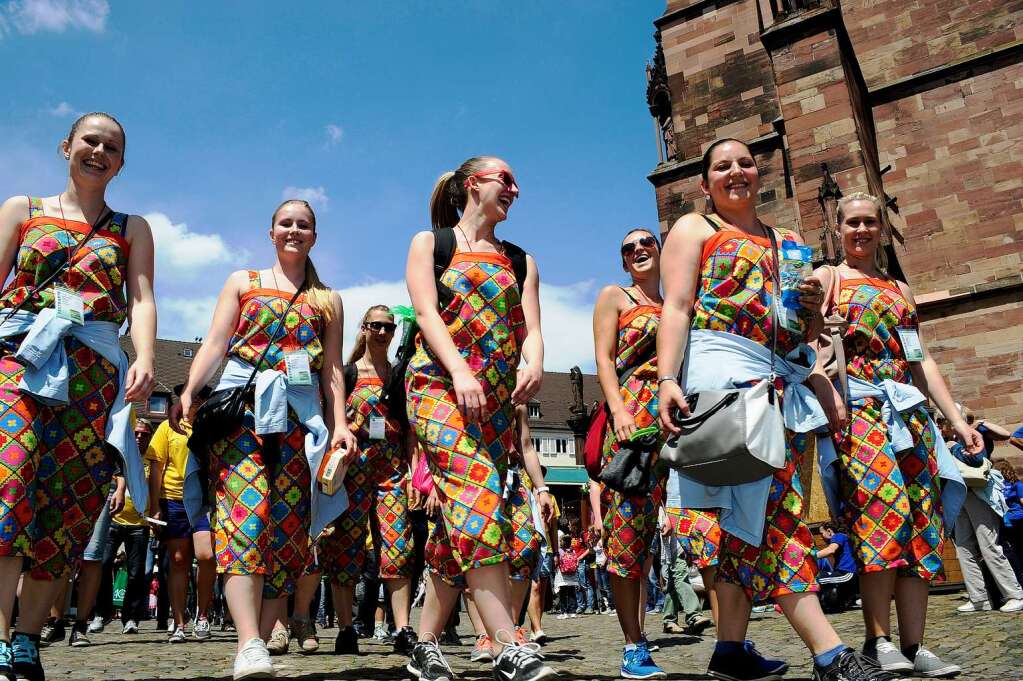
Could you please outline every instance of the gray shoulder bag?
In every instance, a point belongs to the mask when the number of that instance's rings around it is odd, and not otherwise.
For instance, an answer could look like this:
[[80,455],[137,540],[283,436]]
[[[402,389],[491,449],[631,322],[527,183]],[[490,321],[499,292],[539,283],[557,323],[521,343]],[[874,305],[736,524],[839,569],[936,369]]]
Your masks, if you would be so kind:
[[[785,430],[779,400],[774,386],[778,328],[778,319],[773,325],[771,352],[771,371],[768,378],[749,388],[703,391],[686,396],[691,416],[683,417],[678,409],[671,417],[681,429],[681,434],[671,436],[661,450],[660,458],[683,475],[707,486],[728,486],[753,482],[770,476],[785,467],[786,453]],[[775,290],[771,303],[773,308],[775,296],[780,295],[780,284],[778,251],[773,229],[768,229],[774,261],[772,265]],[[682,370],[678,383],[682,386]]]

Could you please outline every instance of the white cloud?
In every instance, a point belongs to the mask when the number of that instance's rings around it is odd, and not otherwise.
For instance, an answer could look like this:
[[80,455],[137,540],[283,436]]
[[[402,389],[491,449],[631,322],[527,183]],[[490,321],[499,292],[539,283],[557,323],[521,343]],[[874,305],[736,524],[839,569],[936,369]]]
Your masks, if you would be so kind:
[[61,101],[59,104],[48,109],[48,111],[52,116],[59,117],[64,117],[78,114],[77,113],[76,109],[66,101]]
[[15,29],[22,34],[32,34],[43,31],[60,33],[70,29],[84,30],[99,33],[105,30],[110,8],[107,0],[11,0],[0,7],[0,32],[10,32]]
[[243,263],[250,257],[246,250],[230,246],[218,233],[203,234],[190,231],[188,225],[183,223],[174,224],[169,217],[162,213],[154,212],[144,215],[153,232],[157,266],[156,277],[158,282],[162,280],[177,283],[195,276],[198,270],[210,267]]
[[329,198],[323,186],[311,187],[303,187],[287,186],[282,192],[282,200],[295,199],[303,200],[320,209],[326,209],[329,202]]
[[197,337],[205,337],[212,319],[217,299],[215,295],[204,297],[157,297],[159,337],[169,339],[190,341]]
[[325,130],[327,137],[327,148],[337,145],[342,141],[344,132],[342,127],[332,123],[325,126]]
[[[593,282],[586,281],[563,286],[541,283],[541,327],[543,332],[545,349],[545,369],[552,371],[567,371],[575,365],[588,372],[595,371],[592,334],[592,309],[596,291]],[[363,313],[370,307],[377,304],[396,305],[409,305],[409,300],[404,280],[387,282],[381,281],[346,288],[339,291],[345,307],[344,349],[346,353],[350,350]]]

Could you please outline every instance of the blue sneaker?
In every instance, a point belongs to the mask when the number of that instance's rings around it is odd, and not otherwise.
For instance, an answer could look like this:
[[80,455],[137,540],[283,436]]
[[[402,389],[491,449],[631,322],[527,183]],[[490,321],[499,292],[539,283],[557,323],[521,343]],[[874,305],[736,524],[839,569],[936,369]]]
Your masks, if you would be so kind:
[[667,677],[666,672],[654,663],[648,649],[643,643],[639,643],[633,650],[624,650],[620,672],[620,676],[625,679],[662,679]]
[[41,662],[38,645],[38,639],[32,639],[29,635],[19,632],[15,632],[13,637],[12,646],[13,667],[17,678],[27,681],[45,681],[45,676]]
[[0,640],[0,677],[8,681],[14,681],[16,678],[13,667],[13,653],[12,648],[9,642],[5,640]]
[[721,654],[716,649],[711,658],[707,673],[712,677],[724,681],[780,681],[788,669],[788,664],[781,660],[774,660],[766,658],[758,652],[752,642],[747,640],[744,644],[741,652],[733,654]]

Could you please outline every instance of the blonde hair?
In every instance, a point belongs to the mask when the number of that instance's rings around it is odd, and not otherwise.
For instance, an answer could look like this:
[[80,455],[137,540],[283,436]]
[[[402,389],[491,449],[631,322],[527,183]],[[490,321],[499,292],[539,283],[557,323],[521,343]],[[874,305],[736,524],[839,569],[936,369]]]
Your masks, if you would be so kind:
[[357,336],[352,350],[347,362],[349,364],[356,362],[365,355],[366,347],[366,339],[363,327],[366,323],[371,312],[378,311],[386,312],[390,316],[393,322],[394,316],[389,307],[381,304],[382,305],[375,305],[366,310],[360,322],[359,327],[360,331]]
[[[871,194],[864,192],[854,192],[839,199],[837,205],[837,212],[836,219],[840,226],[844,220],[846,207],[851,203],[855,201],[863,201],[871,203],[875,209],[876,216],[883,229],[883,217],[884,205],[879,198]],[[875,250],[874,259],[874,265],[880,271],[887,274],[888,262],[887,254],[882,244],[879,243]]]
[[457,170],[443,173],[438,179],[432,192],[429,205],[431,223],[434,230],[453,227],[458,224],[460,217],[466,206],[468,195],[464,185],[469,176],[482,170],[487,166],[487,162],[495,158],[488,156],[476,156],[468,159],[461,164]]
[[[304,286],[306,300],[320,315],[328,323],[333,321],[337,311],[334,304],[333,290],[321,281],[311,258],[307,256],[304,273]],[[316,226],[316,216],[311,206],[307,201],[299,199],[286,199],[275,210],[272,217],[271,230],[275,224],[277,216],[281,209],[290,204],[298,204],[304,207],[309,213],[314,230]]]

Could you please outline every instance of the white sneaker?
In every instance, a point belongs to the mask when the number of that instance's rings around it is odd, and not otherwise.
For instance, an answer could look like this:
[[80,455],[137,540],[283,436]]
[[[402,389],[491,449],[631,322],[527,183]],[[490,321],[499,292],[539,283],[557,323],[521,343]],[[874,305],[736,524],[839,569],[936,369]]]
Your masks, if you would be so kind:
[[1023,599],[1015,598],[1009,598],[998,610],[1003,613],[1009,613],[1023,611]]
[[547,636],[541,628],[540,630],[533,632],[529,633],[529,640],[538,644],[542,645],[547,642]]
[[277,675],[271,661],[270,656],[264,641],[258,638],[253,638],[248,641],[238,653],[235,660],[232,678],[236,681],[252,678],[272,678]]
[[129,620],[123,624],[122,634],[138,634],[139,628],[137,622],[133,620]]
[[957,607],[957,611],[963,613],[969,613],[985,611],[989,611],[992,609],[990,601],[986,600],[978,603],[972,602],[972,601]]
[[567,619],[567,617],[568,617],[566,613],[561,613],[556,616],[556,619],[561,620]]
[[91,621],[88,626],[87,631],[89,633],[101,633],[105,627],[105,623],[103,618],[97,615]]
[[203,616],[198,618],[197,618],[193,624],[193,635],[195,639],[202,641],[207,640],[211,638],[211,626],[207,617]]

